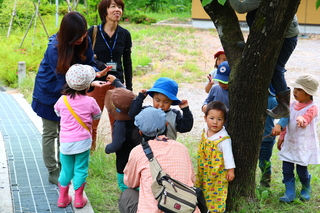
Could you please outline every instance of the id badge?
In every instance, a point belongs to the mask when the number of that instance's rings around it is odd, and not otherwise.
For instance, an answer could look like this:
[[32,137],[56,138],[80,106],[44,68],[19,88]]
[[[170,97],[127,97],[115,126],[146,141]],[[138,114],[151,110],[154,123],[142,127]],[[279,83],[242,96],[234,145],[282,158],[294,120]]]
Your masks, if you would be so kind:
[[117,63],[115,62],[107,62],[106,65],[108,66],[112,66],[111,71],[117,71]]

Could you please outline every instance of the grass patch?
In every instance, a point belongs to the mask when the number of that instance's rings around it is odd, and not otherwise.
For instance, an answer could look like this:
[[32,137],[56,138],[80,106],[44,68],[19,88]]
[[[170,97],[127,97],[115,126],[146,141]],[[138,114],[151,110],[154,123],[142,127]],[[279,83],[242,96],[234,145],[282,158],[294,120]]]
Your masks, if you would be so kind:
[[[261,173],[259,167],[256,171],[256,192],[258,201],[249,206],[242,206],[241,213],[284,213],[288,212],[301,213],[314,213],[319,212],[320,194],[319,195],[320,185],[318,184],[320,177],[320,168],[316,165],[311,165],[308,167],[309,171],[312,175],[311,188],[312,186],[312,197],[310,201],[306,202],[302,202],[297,198],[293,202],[288,204],[279,202],[279,197],[283,196],[285,190],[285,186],[282,182],[282,163],[278,158],[278,150],[274,145],[272,159],[272,179],[270,189],[260,187],[259,184]],[[115,154],[108,155],[104,154],[104,150],[101,146],[91,157],[90,162],[90,171],[88,179],[88,188],[86,191],[94,208],[95,212],[113,212],[118,213],[117,201],[120,195],[120,191],[117,186],[115,163]],[[197,159],[197,146],[200,139],[201,133],[197,136],[193,137],[178,133],[178,140],[187,147],[189,151],[195,171],[196,171]],[[296,181],[296,188],[297,196],[299,195],[301,189],[301,185],[299,181]],[[149,77],[156,80],[156,76]]]
[[87,180],[87,185],[85,191],[90,200],[92,206],[95,212],[118,212],[118,206],[117,202],[120,195],[120,191],[117,184],[117,175],[115,161],[115,154],[106,155],[104,151],[104,147],[100,146],[96,151],[92,153],[90,157],[89,170],[89,174]]

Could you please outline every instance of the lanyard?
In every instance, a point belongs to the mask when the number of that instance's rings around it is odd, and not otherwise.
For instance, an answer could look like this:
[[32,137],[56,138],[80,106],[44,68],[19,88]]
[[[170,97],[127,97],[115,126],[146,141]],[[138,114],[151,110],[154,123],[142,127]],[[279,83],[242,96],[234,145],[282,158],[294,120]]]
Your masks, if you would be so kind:
[[112,48],[110,47],[103,34],[102,29],[102,24],[100,24],[99,27],[100,32],[102,37],[110,51],[111,63],[112,61],[112,53],[115,47],[116,42],[118,37],[118,29],[116,35],[116,36],[114,40],[114,42]]

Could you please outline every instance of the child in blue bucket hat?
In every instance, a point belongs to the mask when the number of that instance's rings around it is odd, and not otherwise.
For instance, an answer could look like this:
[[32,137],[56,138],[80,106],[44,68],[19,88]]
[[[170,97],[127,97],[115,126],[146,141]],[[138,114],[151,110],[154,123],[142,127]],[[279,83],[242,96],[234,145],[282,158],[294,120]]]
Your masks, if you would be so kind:
[[[166,136],[171,139],[175,140],[177,137],[177,132],[183,133],[188,132],[192,129],[193,125],[193,116],[189,108],[188,100],[181,100],[181,101],[177,98],[178,88],[178,84],[173,80],[169,78],[165,77],[161,77],[154,83],[153,87],[149,90],[142,90],[136,98],[132,101],[129,112],[129,117],[133,118],[140,113],[140,111],[149,106],[142,106],[145,98],[149,95],[153,98],[153,107],[158,109],[162,109],[166,114],[167,127],[167,131]],[[172,105],[178,105],[182,111],[175,109],[171,108]]]

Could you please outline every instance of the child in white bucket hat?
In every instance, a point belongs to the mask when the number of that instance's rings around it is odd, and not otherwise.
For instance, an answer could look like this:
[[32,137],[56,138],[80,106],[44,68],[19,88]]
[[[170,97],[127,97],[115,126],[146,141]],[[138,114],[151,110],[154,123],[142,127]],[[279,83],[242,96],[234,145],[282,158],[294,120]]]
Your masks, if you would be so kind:
[[278,143],[279,157],[283,162],[283,181],[285,184],[286,190],[284,196],[280,198],[280,201],[285,202],[292,202],[296,197],[294,170],[294,166],[296,163],[296,168],[302,187],[300,194],[300,199],[303,201],[308,201],[311,197],[311,185],[310,187],[311,176],[308,171],[308,164],[320,164],[320,152],[317,131],[318,106],[313,101],[313,96],[317,95],[317,91],[319,83],[316,77],[306,74],[298,77],[292,85],[294,88],[293,93],[295,100],[294,102],[290,104],[290,117],[285,131],[281,133]]
[[69,185],[72,178],[75,192],[75,197],[74,206],[77,208],[81,208],[87,203],[87,199],[82,195],[88,174],[88,167],[90,151],[92,140],[92,135],[91,137],[93,119],[99,119],[101,115],[101,111],[95,99],[86,95],[87,90],[94,79],[96,75],[94,68],[87,65],[75,64],[70,67],[66,74],[66,80],[67,84],[62,92],[63,95],[59,98],[54,107],[56,114],[61,117],[60,126],[60,160],[62,167],[59,179],[59,184],[60,194],[58,200],[58,207],[65,207],[70,204],[72,200],[70,195],[68,195]]

